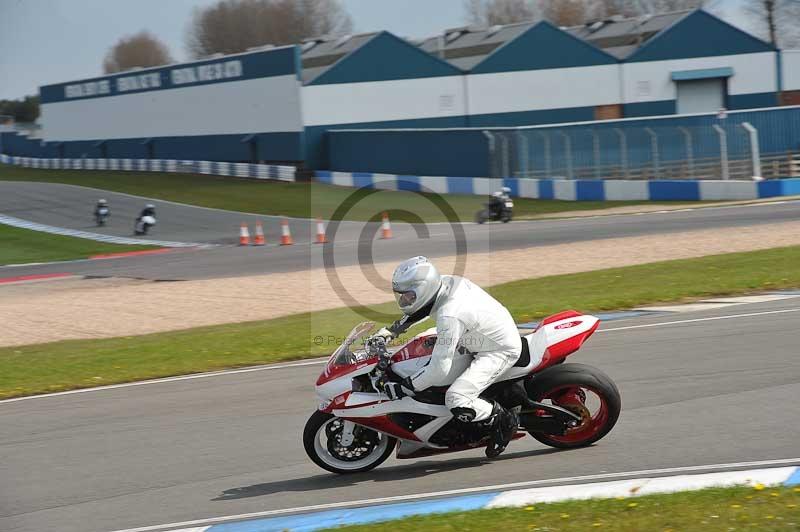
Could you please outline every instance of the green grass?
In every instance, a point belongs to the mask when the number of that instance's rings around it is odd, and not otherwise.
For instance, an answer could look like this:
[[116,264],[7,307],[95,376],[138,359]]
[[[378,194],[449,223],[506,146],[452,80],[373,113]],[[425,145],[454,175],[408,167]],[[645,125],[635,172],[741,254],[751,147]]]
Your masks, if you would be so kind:
[[0,265],[36,262],[46,262],[86,258],[91,255],[109,253],[155,249],[154,246],[110,244],[84,239],[46,233],[8,226],[0,224]]
[[[0,348],[0,398],[40,393],[174,375],[275,362],[325,355],[332,351],[338,339],[326,340],[329,335],[343,335],[364,318],[351,309],[336,309],[269,320],[207,327],[132,337],[68,341],[17,347]],[[492,287],[490,291],[509,308],[517,321],[527,321],[570,308],[588,312],[629,308],[638,305],[800,286],[800,246],[761,251],[720,255],[513,282]],[[372,308],[387,313],[397,312],[393,302]],[[323,342],[315,342],[314,336],[323,336]]]
[[[354,189],[317,183],[293,183],[274,181],[261,181],[202,175],[166,173],[59,170],[44,170],[2,165],[0,169],[0,180],[51,182],[72,184],[226,210],[307,218],[319,217],[330,219],[336,210],[354,193]],[[448,219],[436,205],[411,192],[380,191],[359,202],[341,219],[368,220],[385,210],[395,219],[404,219],[403,211],[411,212],[428,222],[444,221]],[[515,214],[518,218],[569,211],[606,209],[618,206],[652,204],[646,201],[591,201],[579,202],[548,200],[516,199]],[[461,221],[471,221],[486,199],[480,196],[466,195],[443,196]]]
[[777,487],[770,489],[757,484],[755,489],[751,487],[717,488],[686,492],[614,499],[596,499],[584,501],[570,501],[524,507],[441,514],[414,517],[376,524],[335,528],[336,532],[416,532],[422,530],[429,532],[481,532],[492,531],[515,532],[547,531],[570,532],[602,531],[615,532],[712,532],[747,530],[764,532],[794,530],[800,529],[800,488]]

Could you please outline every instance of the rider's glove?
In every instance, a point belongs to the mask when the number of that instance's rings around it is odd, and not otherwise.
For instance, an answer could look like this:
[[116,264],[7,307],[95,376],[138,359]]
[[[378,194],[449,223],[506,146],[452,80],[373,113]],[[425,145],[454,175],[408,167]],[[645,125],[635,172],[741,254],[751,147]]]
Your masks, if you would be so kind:
[[383,387],[384,392],[390,400],[402,399],[403,397],[413,395],[414,393],[413,385],[409,377],[405,377],[401,383],[393,382],[386,382]]
[[386,327],[382,327],[381,329],[376,332],[373,336],[374,337],[381,337],[386,341],[384,342],[388,343],[394,338],[394,334],[388,329]]

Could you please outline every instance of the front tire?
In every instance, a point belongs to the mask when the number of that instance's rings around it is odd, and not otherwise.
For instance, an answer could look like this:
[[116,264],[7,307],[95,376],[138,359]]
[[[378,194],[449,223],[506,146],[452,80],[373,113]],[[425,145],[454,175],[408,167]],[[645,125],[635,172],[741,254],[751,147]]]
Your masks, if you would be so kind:
[[[574,363],[564,363],[547,369],[527,381],[525,386],[530,398],[536,401],[549,402],[561,406],[581,415],[582,421],[580,425],[570,429],[562,436],[537,432],[528,432],[538,441],[554,448],[575,448],[589,446],[604,437],[616,425],[621,409],[621,399],[619,391],[613,381],[603,372],[591,366]],[[596,410],[592,413],[593,404],[597,404]]]
[[[351,446],[345,448],[336,444],[342,429],[342,420],[331,414],[319,411],[315,411],[306,423],[303,434],[303,442],[306,453],[313,462],[325,470],[339,474],[348,474],[368,471],[376,467],[388,459],[395,447],[397,440],[382,433],[360,426],[356,426],[356,438]],[[324,436],[326,441],[322,441]]]

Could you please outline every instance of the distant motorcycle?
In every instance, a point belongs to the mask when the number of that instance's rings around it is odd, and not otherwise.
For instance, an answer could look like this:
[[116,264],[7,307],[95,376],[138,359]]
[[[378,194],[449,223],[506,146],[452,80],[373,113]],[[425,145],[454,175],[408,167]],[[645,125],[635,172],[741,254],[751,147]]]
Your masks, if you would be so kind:
[[148,231],[156,224],[156,220],[154,216],[147,215],[139,218],[136,220],[134,231],[136,235],[147,235]]
[[476,214],[476,222],[481,225],[487,221],[500,221],[504,223],[508,223],[512,220],[514,203],[511,199],[506,199],[499,202],[490,202],[485,204],[485,208],[480,211]]
[[95,212],[95,219],[97,227],[103,227],[106,223],[106,221],[110,214],[110,211],[108,207],[99,207]]

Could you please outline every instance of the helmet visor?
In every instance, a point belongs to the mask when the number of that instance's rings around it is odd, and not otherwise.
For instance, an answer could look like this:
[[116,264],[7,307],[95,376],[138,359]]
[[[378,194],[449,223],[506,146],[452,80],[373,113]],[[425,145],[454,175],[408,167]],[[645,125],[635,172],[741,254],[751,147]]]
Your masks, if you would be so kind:
[[394,293],[398,306],[402,309],[410,307],[416,301],[417,297],[416,292],[412,290],[408,290],[410,291],[394,292]]

